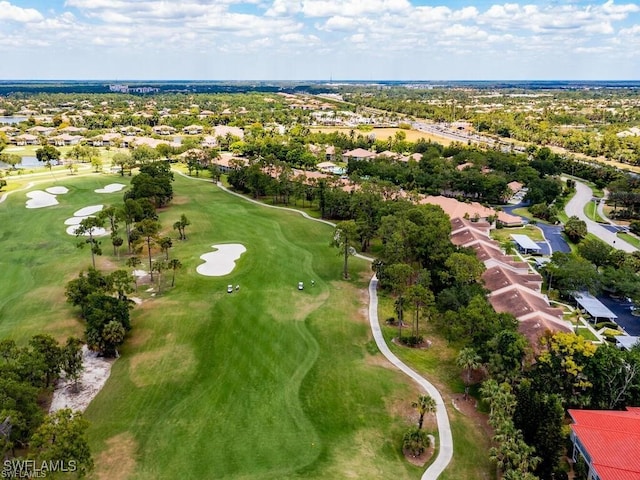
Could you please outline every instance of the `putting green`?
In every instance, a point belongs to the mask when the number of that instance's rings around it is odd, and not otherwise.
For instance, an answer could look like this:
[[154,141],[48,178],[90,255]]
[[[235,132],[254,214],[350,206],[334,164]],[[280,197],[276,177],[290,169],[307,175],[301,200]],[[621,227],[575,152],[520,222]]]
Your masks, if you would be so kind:
[[[105,387],[87,410],[98,478],[172,479],[177,478],[418,478],[420,470],[404,461],[399,448],[414,390],[396,371],[382,367],[381,355],[371,356],[365,349],[370,336],[364,314],[363,288],[370,266],[353,258],[352,271],[358,282],[340,282],[341,258],[329,245],[331,227],[285,212],[264,208],[222,192],[209,182],[200,182],[176,176],[174,205],[159,214],[166,233],[175,239],[170,255],[183,263],[174,288],[146,302],[133,312],[133,330]],[[122,178],[104,175],[58,182],[70,190],[55,207],[26,211],[23,194],[16,194],[0,207],[0,223],[11,227],[0,231],[5,253],[0,263],[4,273],[0,286],[6,294],[0,301],[0,335],[23,340],[44,329],[60,337],[83,330],[64,301],[64,283],[90,264],[90,252],[76,249],[75,241],[65,233],[64,222],[78,208],[98,202],[108,205],[111,197],[92,192]],[[206,278],[196,273],[200,255],[216,243],[242,243],[247,249],[230,275]],[[103,269],[124,265],[124,260],[114,258],[107,238],[98,262]],[[190,219],[185,242],[178,241],[170,226],[184,213]],[[226,284],[241,284],[241,290],[227,295]],[[297,291],[298,280],[310,286],[313,279],[316,285]]]

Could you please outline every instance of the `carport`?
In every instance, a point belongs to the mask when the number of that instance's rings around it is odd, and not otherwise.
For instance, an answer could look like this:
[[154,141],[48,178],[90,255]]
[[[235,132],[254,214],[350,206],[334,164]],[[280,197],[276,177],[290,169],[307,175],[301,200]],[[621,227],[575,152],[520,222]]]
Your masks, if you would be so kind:
[[605,319],[611,321],[615,321],[618,317],[602,303],[596,298],[587,292],[578,292],[573,294],[574,298],[579,306],[589,314],[593,318],[595,324],[600,319]]
[[640,337],[635,336],[631,336],[625,335],[627,336],[616,336],[615,338],[616,342],[616,346],[621,349],[630,350],[639,343]]
[[516,234],[512,234],[511,237],[517,245],[519,251],[526,254],[535,254],[540,253],[541,247],[529,237],[526,235]]

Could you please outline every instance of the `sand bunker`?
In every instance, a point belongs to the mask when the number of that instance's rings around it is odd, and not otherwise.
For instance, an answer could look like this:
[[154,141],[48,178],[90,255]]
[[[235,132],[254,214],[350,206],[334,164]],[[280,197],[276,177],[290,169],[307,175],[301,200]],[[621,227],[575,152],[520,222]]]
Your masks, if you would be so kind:
[[61,186],[56,186],[48,188],[45,191],[48,193],[56,195],[63,194],[65,194],[69,192],[68,188]]
[[103,209],[103,205],[95,205],[91,206],[85,207],[75,212],[74,215],[76,217],[84,217],[89,216],[101,211]]
[[[92,206],[85,207],[75,212],[74,216],[65,220],[64,224],[68,226],[66,233],[73,236],[76,236],[79,225],[83,220],[102,210],[104,205],[94,205]],[[104,228],[94,228],[89,232],[85,233],[84,236],[104,236],[109,232]]]
[[[83,234],[83,236],[89,237],[90,235],[94,237],[103,236],[107,234],[107,230],[105,228],[97,227],[99,228],[93,227],[89,233],[89,231]],[[73,236],[76,236],[79,225],[71,225],[66,229],[66,233]]]
[[204,254],[199,257],[206,262],[196,268],[197,272],[202,275],[207,276],[223,276],[232,272],[235,267],[235,263],[246,250],[244,246],[240,244],[221,244],[212,246],[216,251]]
[[113,360],[110,361],[98,356],[96,352],[90,352],[85,344],[82,349],[84,369],[79,380],[78,385],[77,392],[74,392],[72,383],[65,380],[59,380],[55,388],[49,412],[54,412],[63,408],[70,408],[77,411],[84,411],[92,400],[99,392],[106,382],[110,374],[110,371]]
[[94,190],[97,193],[111,193],[118,192],[125,188],[126,186],[127,185],[116,183],[111,184],[107,185],[103,188]]
[[87,216],[83,217],[72,217],[65,220],[64,224],[67,225],[79,225],[81,221],[89,217]]
[[56,198],[56,196],[46,192],[39,190],[26,193],[26,195],[29,199],[26,203],[26,208],[31,209],[40,208],[57,205],[59,203]]

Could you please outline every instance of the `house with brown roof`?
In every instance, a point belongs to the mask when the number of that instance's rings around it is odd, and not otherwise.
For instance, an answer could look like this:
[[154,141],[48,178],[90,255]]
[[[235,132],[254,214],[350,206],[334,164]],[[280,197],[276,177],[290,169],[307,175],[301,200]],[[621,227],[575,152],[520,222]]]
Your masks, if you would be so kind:
[[77,145],[80,141],[84,139],[84,137],[79,135],[63,134],[48,138],[48,142],[53,144],[57,146],[68,146]]
[[38,145],[39,137],[35,135],[24,133],[26,134],[19,135],[11,138],[11,141],[14,142],[17,146]]
[[0,127],[0,132],[1,132],[8,136],[15,136],[20,131],[17,128],[9,125],[2,127]]
[[183,127],[183,133],[190,135],[199,135],[203,133],[204,128],[202,125],[198,125],[194,124],[195,125],[191,125]]
[[574,422],[571,426],[571,439],[573,446],[572,458],[575,463],[581,458],[586,464],[588,469],[587,480],[640,480],[640,407],[627,407],[626,411],[596,410],[581,410],[571,409],[567,411]]
[[39,125],[27,129],[27,133],[28,132],[34,135],[42,135],[47,136],[51,134],[55,129],[52,127],[46,127]]
[[218,137],[225,137],[230,134],[232,136],[242,139],[244,138],[244,131],[242,128],[224,125],[216,125],[213,129],[213,136],[217,138]]
[[505,255],[497,242],[489,237],[490,225],[486,222],[473,222],[459,217],[451,220],[451,241],[454,245],[474,249],[477,258],[484,263],[486,269],[482,276],[483,283],[490,292],[486,298],[497,313],[511,313],[518,321],[519,331],[526,336],[532,345],[536,345],[540,337],[548,332],[572,332],[570,324],[564,321],[562,309],[551,307],[546,296],[541,293],[542,277],[531,269],[528,263],[516,261],[512,256]]
[[122,142],[122,136],[117,133],[110,132],[92,138],[91,141],[92,145],[97,147],[114,146]]
[[507,186],[513,194],[517,193],[523,189],[524,185],[522,183],[515,181],[513,181],[509,183],[508,182]]
[[169,125],[157,125],[153,127],[152,126],[152,131],[154,134],[161,135],[170,135],[175,134],[177,130],[173,127]]
[[488,269],[483,272],[482,279],[486,287],[493,292],[499,291],[514,285],[521,285],[537,292],[541,292],[542,282],[542,277],[537,273],[517,273],[508,269],[501,265],[497,265]]
[[376,153],[360,148],[356,148],[358,149],[351,150],[343,153],[343,158],[347,161],[367,161],[372,159],[376,157]]
[[428,196],[422,199],[419,203],[427,203],[440,206],[450,218],[465,217],[470,219],[485,220],[490,217],[495,217],[506,226],[518,226],[522,225],[522,219],[518,216],[507,214],[506,212],[498,211],[482,205],[477,202],[461,202],[456,199],[439,195],[441,196]]

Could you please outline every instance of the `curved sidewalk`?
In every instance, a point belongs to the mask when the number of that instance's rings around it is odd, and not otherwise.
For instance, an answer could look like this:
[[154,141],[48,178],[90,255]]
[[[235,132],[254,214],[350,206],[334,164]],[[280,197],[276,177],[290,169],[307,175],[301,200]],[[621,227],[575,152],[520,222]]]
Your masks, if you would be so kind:
[[436,480],[452,460],[453,452],[453,441],[446,406],[438,390],[429,382],[401,361],[389,348],[384,339],[378,317],[377,278],[374,274],[369,284],[369,320],[373,335],[377,345],[383,355],[397,368],[410,377],[428,393],[436,401],[436,414],[439,436],[439,446],[438,455],[435,460],[425,471],[422,476],[422,480]]
[[[435,386],[404,363],[390,350],[384,339],[378,317],[377,277],[374,275],[371,279],[369,285],[369,321],[374,339],[380,351],[390,363],[412,379],[436,401],[436,417],[439,437],[438,454],[435,460],[425,471],[420,480],[436,480],[449,464],[453,456],[453,439],[446,407],[441,395]],[[261,206],[285,210],[300,214],[307,219],[327,224],[335,227],[334,223],[324,220],[311,217],[305,212],[293,208],[268,205],[231,191],[218,182],[217,186],[226,192]],[[175,171],[181,175],[192,180],[204,180],[202,179],[195,179],[181,172]],[[369,257],[362,255],[356,257],[371,261],[373,260]]]

